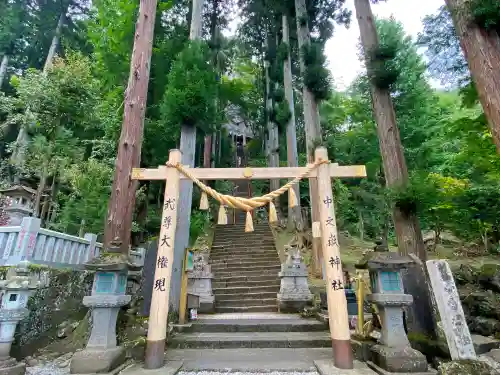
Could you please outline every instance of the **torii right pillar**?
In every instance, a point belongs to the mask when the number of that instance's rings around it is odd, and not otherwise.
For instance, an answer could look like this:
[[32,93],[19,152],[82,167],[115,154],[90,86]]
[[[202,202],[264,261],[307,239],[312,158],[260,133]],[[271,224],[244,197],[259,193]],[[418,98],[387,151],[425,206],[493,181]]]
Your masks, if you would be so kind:
[[[319,164],[317,173],[318,187],[322,253],[326,271],[326,284],[329,320],[329,325],[332,341],[334,364],[337,368],[344,369],[353,369],[353,355],[351,347],[346,297],[344,291],[345,283],[342,268],[336,223],[334,203],[330,173],[328,164]],[[328,160],[327,149],[320,147],[315,150],[315,157],[316,161],[321,161]]]

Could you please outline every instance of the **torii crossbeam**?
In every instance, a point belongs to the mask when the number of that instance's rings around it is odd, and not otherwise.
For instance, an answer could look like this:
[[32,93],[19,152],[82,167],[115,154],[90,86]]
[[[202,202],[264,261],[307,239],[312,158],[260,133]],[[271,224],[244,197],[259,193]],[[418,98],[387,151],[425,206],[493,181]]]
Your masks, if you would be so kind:
[[[278,179],[293,179],[310,170],[306,178],[317,178],[318,186],[320,223],[313,223],[313,236],[321,237],[322,251],[326,271],[329,323],[332,342],[334,363],[338,368],[347,369],[353,368],[353,357],[351,347],[346,298],[344,291],[344,283],[335,215],[331,178],[366,177],[366,170],[364,165],[340,166],[335,163],[325,163],[328,159],[327,150],[321,147],[315,150],[316,166],[271,168],[188,168],[190,175],[200,180]],[[150,369],[163,367],[168,312],[170,283],[172,271],[174,245],[177,222],[177,204],[179,197],[179,185],[180,179],[189,179],[174,166],[181,162],[181,154],[179,150],[170,150],[168,166],[161,166],[155,169],[133,168],[131,179],[136,180],[166,180],[163,209],[156,266],[150,312],[145,360],[145,368]]]

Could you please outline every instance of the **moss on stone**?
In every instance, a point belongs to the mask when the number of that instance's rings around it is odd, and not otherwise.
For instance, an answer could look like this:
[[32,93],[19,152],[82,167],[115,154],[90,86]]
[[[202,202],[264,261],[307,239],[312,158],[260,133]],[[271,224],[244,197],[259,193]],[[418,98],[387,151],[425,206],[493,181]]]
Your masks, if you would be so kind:
[[487,364],[483,362],[471,360],[461,360],[457,361],[446,362],[441,364],[438,369],[438,374],[441,375],[492,375],[492,368]]
[[480,276],[488,277],[489,278],[494,277],[497,273],[500,274],[500,265],[494,264],[484,264],[480,269],[479,274],[480,272]]
[[421,351],[424,355],[433,357],[431,356],[447,357],[446,349],[440,341],[431,338],[421,333],[415,332],[409,332],[407,335],[412,347],[417,350]]

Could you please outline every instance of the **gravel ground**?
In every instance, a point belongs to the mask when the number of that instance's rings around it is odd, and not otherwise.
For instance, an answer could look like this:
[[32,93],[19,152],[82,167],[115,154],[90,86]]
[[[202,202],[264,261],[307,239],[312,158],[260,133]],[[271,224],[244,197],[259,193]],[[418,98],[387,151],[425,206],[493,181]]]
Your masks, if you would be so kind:
[[58,367],[55,363],[49,363],[51,364],[40,365],[32,367],[27,367],[26,370],[26,375],[66,375],[70,374],[69,367],[63,368]]
[[262,372],[254,371],[242,372],[238,371],[234,372],[230,370],[225,371],[179,371],[176,375],[221,375],[225,374],[238,375],[320,375],[315,371],[309,371],[305,372],[301,371],[274,371]]

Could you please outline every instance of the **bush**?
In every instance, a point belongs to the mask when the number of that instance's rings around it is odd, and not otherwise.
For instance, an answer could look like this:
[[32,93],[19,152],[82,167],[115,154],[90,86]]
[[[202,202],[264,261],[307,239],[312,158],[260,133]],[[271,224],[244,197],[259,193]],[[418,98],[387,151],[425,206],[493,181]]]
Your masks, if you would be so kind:
[[168,124],[174,129],[183,125],[195,126],[201,128],[205,133],[209,133],[213,130],[213,126],[216,122],[217,115],[215,103],[216,91],[217,85],[216,74],[210,60],[210,52],[206,42],[192,41],[179,55],[173,65],[168,78],[168,85],[161,106],[162,114],[165,121]]
[[500,2],[497,0],[472,0],[470,3],[470,11],[472,15],[474,22],[480,27],[488,31],[495,31],[500,34]]
[[303,80],[304,85],[313,93],[316,101],[328,99],[330,92],[330,84],[331,84],[329,72],[325,67],[326,60],[321,47],[319,43],[311,43],[308,45],[304,46],[302,50],[305,66],[305,70]]

